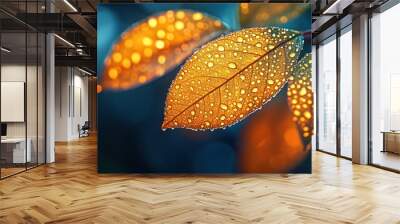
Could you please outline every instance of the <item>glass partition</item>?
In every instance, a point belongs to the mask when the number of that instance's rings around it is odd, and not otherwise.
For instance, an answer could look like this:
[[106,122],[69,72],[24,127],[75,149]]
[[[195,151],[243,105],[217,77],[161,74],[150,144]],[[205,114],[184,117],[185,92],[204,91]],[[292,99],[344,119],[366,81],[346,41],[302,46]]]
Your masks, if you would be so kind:
[[336,97],[337,93],[336,88],[336,78],[337,74],[336,67],[336,36],[333,36],[319,45],[318,52],[318,99],[317,103],[318,107],[318,131],[317,135],[318,139],[318,150],[320,150],[336,154]]
[[398,28],[398,21],[400,21],[400,5],[397,5],[382,13],[374,15],[371,20],[372,37],[371,50],[371,65],[372,69],[371,76],[371,97],[370,102],[371,106],[370,117],[371,123],[370,127],[372,145],[371,152],[371,162],[376,165],[400,171],[400,102],[398,98],[400,94],[400,64],[398,58],[398,52],[400,52],[400,46],[398,43]]
[[3,178],[25,170],[26,168],[26,163],[31,161],[31,152],[29,147],[30,143],[27,143],[26,107],[27,73],[26,60],[27,62],[26,32],[2,32],[1,37],[2,54],[1,59],[1,124],[2,128],[1,147],[1,174]]
[[[27,24],[13,17],[13,14],[6,14],[0,11],[0,45],[1,49],[0,66],[0,90],[1,95],[0,100],[1,141],[0,148],[0,177],[1,179],[37,166],[45,162],[45,63],[46,56],[45,49],[46,40],[44,34]],[[16,10],[19,16],[23,16],[25,12],[32,13],[38,13],[43,11],[44,1],[19,1],[18,3],[12,2],[0,2],[0,6],[7,6],[12,9]]]

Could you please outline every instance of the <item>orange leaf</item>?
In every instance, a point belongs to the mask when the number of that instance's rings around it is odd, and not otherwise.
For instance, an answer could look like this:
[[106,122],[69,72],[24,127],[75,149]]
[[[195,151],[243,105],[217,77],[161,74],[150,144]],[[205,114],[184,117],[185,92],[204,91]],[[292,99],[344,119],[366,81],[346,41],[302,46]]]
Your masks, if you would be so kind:
[[312,64],[311,54],[306,54],[299,62],[296,66],[293,78],[293,80],[289,80],[289,86],[287,95],[289,99],[289,104],[294,116],[293,119],[298,125],[301,130],[303,137],[308,138],[312,136],[313,130],[313,94],[311,82],[311,62]]
[[291,75],[303,43],[303,38],[299,32],[280,28],[251,28],[235,32],[212,41],[205,45],[190,58],[183,67],[171,85],[167,98],[163,124],[162,129],[180,127],[194,129],[211,129],[227,127],[243,119],[251,113],[258,109],[276,94],[286,82],[287,78]]
[[136,86],[147,82],[155,78],[163,75],[167,71],[179,64],[192,53],[193,49],[199,46],[210,38],[214,34],[224,28],[222,23],[218,20],[209,17],[199,12],[186,11],[172,11],[172,10],[157,15],[151,16],[123,33],[118,41],[113,47],[112,51],[105,60],[105,67],[101,86],[104,89],[123,89],[132,88]]
[[294,168],[302,162],[310,152],[310,147],[304,148],[301,136],[297,128],[296,124],[292,119],[292,115],[286,99],[282,101],[274,101],[261,111],[254,116],[244,127],[241,137],[240,164],[243,172],[256,173],[286,173]]

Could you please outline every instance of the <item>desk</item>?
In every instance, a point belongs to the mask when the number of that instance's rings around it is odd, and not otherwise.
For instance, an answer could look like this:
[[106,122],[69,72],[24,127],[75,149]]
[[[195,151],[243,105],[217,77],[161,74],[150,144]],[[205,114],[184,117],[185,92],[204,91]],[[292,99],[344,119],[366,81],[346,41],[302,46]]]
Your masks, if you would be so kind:
[[381,133],[383,133],[383,148],[382,152],[390,152],[400,154],[400,132],[398,131],[386,131]]
[[32,142],[30,138],[27,139],[27,146],[25,151],[25,138],[4,138],[6,139],[1,139],[2,150],[1,155],[6,161],[6,163],[22,163],[31,162],[31,146]]

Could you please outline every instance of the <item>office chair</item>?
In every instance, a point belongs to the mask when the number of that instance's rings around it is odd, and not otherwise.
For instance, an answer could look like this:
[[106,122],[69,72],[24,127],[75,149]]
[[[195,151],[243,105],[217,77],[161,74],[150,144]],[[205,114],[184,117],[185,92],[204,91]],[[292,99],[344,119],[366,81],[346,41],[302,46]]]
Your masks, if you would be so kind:
[[79,138],[81,137],[85,137],[89,136],[89,134],[90,126],[89,121],[85,121],[85,122],[80,128],[80,125],[78,125],[79,134]]

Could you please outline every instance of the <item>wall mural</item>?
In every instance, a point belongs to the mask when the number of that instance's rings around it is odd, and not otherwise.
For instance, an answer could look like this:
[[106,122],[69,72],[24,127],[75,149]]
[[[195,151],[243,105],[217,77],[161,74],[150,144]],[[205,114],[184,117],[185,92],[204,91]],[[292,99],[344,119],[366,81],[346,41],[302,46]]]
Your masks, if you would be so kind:
[[145,3],[139,4],[99,4],[98,9],[98,137],[98,170],[102,173],[118,172],[151,173],[311,173],[311,137],[313,133],[313,96],[311,84],[311,10],[309,4],[279,3],[179,3],[169,4]]

